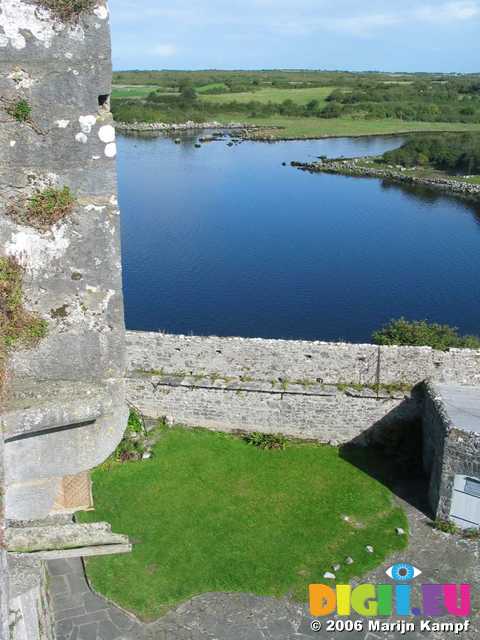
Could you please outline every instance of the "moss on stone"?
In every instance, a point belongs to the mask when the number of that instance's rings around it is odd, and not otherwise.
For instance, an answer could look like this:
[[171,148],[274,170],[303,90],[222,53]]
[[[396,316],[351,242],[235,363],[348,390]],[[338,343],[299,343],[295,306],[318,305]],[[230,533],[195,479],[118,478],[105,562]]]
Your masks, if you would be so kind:
[[23,306],[23,270],[13,257],[0,257],[0,351],[3,355],[3,361],[9,349],[16,346],[32,347],[47,334],[47,322],[33,314],[26,311]]
[[49,187],[37,192],[25,201],[11,203],[6,212],[19,224],[31,226],[41,231],[45,231],[49,229],[56,223],[72,212],[75,202],[75,200],[69,188],[65,186],[61,189]]
[[39,5],[51,11],[51,13],[64,22],[70,22],[76,20],[82,14],[91,12],[97,4],[97,0],[38,0]]

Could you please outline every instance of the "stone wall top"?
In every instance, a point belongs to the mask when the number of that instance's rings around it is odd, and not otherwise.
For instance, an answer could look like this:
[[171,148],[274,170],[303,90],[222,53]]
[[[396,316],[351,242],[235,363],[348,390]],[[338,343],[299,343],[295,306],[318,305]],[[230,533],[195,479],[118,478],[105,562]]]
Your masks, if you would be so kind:
[[428,378],[443,382],[480,384],[480,351],[454,349],[444,352],[436,351],[428,347],[380,347],[369,344],[358,344],[240,338],[204,337],[127,331],[127,358],[128,376],[133,377],[141,373],[200,375],[200,374],[242,377],[257,380],[285,379],[290,380],[305,380],[327,384],[349,383],[366,385],[403,383],[413,385]]

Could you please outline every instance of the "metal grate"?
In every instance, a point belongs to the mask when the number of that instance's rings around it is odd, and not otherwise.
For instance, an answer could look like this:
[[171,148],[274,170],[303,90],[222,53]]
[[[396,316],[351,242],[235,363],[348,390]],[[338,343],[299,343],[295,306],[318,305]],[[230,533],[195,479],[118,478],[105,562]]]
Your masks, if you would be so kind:
[[73,512],[79,510],[88,510],[93,508],[93,502],[92,497],[90,476],[88,471],[74,476],[66,476],[62,479],[58,495],[57,495],[53,509],[54,512]]
[[465,482],[465,486],[464,490],[466,494],[479,498],[480,498],[480,482],[476,480],[470,478],[466,478]]

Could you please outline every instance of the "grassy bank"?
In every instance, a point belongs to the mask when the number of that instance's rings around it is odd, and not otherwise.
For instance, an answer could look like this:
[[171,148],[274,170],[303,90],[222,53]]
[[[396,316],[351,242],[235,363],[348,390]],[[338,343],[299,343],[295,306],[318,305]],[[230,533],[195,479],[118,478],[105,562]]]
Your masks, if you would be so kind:
[[364,120],[349,118],[324,119],[316,118],[299,118],[283,116],[275,116],[264,118],[254,118],[242,119],[241,114],[221,114],[214,118],[220,122],[227,123],[233,120],[264,126],[267,130],[269,125],[280,126],[281,130],[272,129],[267,135],[273,139],[302,139],[332,137],[348,137],[382,135],[388,135],[418,132],[461,132],[465,131],[480,132],[480,124],[421,122],[408,122],[401,120],[388,119],[378,120]]
[[[285,450],[261,450],[236,437],[201,430],[171,429],[160,428],[160,437],[151,460],[103,467],[93,473],[96,512],[79,514],[82,522],[105,520],[111,522],[115,531],[128,534],[135,543],[132,555],[90,559],[87,564],[87,571],[95,589],[145,619],[154,620],[171,607],[197,594],[209,592],[242,592],[276,596],[290,594],[302,601],[306,600],[308,583],[324,581],[323,575],[335,563],[342,565],[336,576],[342,582],[375,567],[394,551],[405,546],[406,537],[396,535],[395,527],[407,527],[405,514],[393,502],[390,492],[382,485],[343,459],[335,448],[310,444],[289,444]],[[348,555],[354,559],[353,565],[344,563]],[[373,545],[374,553],[367,553],[366,545]]]

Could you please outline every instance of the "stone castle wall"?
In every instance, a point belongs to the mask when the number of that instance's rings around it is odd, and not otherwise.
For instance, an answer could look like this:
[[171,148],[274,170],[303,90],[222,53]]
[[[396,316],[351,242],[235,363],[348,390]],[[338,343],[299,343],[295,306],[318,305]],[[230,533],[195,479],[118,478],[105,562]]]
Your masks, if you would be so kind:
[[[112,75],[108,10],[105,0],[97,0],[85,12],[65,22],[35,0],[0,0],[0,256],[3,264],[14,264],[23,271],[22,303],[25,310],[46,324],[47,332],[31,349],[19,344],[8,352],[7,381],[0,401],[0,537],[4,527],[46,518],[57,509],[63,477],[81,473],[102,462],[114,449],[124,433],[128,412],[125,400],[125,339],[115,158],[115,132],[109,108]],[[51,640],[43,563],[32,565],[23,555],[7,558],[2,539],[0,549],[0,638],[16,640]],[[25,212],[33,195],[67,187],[72,197],[73,207],[64,218],[43,227],[12,214],[12,210]],[[0,353],[0,381],[5,367]]]
[[[478,410],[473,411],[461,396],[453,404],[446,399],[444,386],[429,382],[426,387],[423,417],[423,457],[424,469],[429,479],[428,497],[432,512],[439,519],[448,520],[450,516],[455,475],[467,475],[480,480],[480,432],[476,429],[465,428],[465,424],[478,421]],[[457,424],[451,414],[452,409],[463,412],[468,421],[463,425]],[[480,395],[474,387],[463,388],[477,395],[477,403]]]
[[[8,518],[25,520],[47,516],[55,501],[62,476],[80,473],[98,464],[118,443],[126,423],[124,382],[125,356],[122,283],[115,157],[115,132],[108,106],[112,75],[108,10],[104,1],[100,0],[92,11],[65,23],[36,3],[19,0],[0,0],[0,149],[0,256],[13,258],[24,269],[23,286],[24,307],[47,323],[47,335],[32,349],[18,348],[9,355],[8,387],[2,413],[5,452],[6,510]],[[12,205],[23,208],[33,195],[47,188],[68,188],[74,200],[73,211],[48,229],[20,223],[8,213]],[[32,109],[29,118],[21,122],[8,112],[8,107],[22,100]]]
[[234,430],[281,432],[287,435],[337,444],[352,441],[364,443],[383,429],[409,421],[420,416],[422,399],[410,390],[428,377],[442,382],[475,383],[480,381],[480,352],[468,350],[435,351],[429,348],[403,347],[384,347],[338,343],[211,337],[182,336],[128,331],[127,336],[127,396],[145,415],[154,418],[164,417],[189,425],[229,431]]

